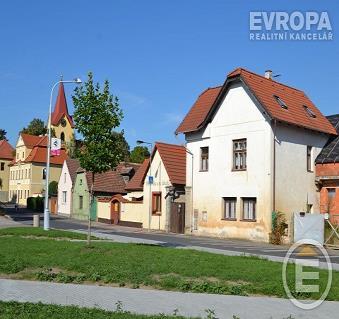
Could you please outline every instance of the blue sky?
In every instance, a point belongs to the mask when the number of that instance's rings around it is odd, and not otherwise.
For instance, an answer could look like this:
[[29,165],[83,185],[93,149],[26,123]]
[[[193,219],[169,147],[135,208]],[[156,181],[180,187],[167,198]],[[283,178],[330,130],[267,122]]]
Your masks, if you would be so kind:
[[[201,91],[207,87],[222,84],[228,72],[240,66],[262,74],[268,68],[282,75],[278,81],[303,89],[325,115],[339,112],[339,43],[339,5],[334,1],[253,1],[151,0],[44,1],[12,1],[1,3],[0,22],[1,46],[0,57],[0,127],[6,130],[11,143],[15,143],[19,130],[35,117],[46,120],[51,86],[62,74],[66,80],[78,76],[85,80],[88,71],[93,71],[96,81],[110,80],[113,93],[119,97],[125,116],[122,125],[129,143],[133,148],[136,139],[157,140],[180,143],[184,138],[175,138],[174,131]],[[335,36],[333,41],[280,42],[276,41],[259,42],[249,41],[249,11],[328,11]],[[69,84],[66,89],[69,108],[72,113],[71,95],[73,87]]]

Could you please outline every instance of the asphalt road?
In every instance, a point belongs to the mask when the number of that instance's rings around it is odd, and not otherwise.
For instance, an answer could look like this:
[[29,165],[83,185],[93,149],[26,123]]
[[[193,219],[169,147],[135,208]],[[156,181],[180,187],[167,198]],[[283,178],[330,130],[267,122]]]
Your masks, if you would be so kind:
[[[95,222],[91,225],[93,231],[100,234],[121,236],[127,238],[131,238],[155,241],[160,243],[164,246],[181,248],[190,247],[200,247],[207,250],[221,250],[249,254],[264,256],[285,257],[289,247],[287,246],[279,246],[263,243],[258,243],[249,241],[233,239],[225,239],[205,237],[201,237],[189,235],[167,233],[143,230],[134,228],[110,225]],[[66,230],[74,230],[87,231],[87,222],[70,219],[66,217],[51,215],[50,226],[52,228]],[[28,225],[32,225],[32,221],[33,217],[32,213],[24,209],[20,209],[16,211],[12,208],[6,208],[7,214],[15,221]],[[333,265],[339,266],[339,250],[327,250]],[[319,254],[318,257],[321,262],[325,262],[325,257]],[[295,253],[291,255],[294,258],[305,258]]]

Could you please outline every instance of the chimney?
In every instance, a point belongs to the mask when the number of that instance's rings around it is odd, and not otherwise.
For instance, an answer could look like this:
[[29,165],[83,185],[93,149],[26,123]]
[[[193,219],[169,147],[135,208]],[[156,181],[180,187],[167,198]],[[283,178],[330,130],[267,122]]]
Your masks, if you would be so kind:
[[272,70],[266,70],[265,73],[264,77],[265,75],[265,78],[270,79],[272,79]]

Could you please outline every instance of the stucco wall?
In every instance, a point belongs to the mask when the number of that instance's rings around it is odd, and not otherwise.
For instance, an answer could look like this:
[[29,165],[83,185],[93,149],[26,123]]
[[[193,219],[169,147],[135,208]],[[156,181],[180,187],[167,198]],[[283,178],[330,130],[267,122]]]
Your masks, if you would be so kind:
[[97,218],[99,219],[103,219],[110,220],[111,218],[111,202],[102,202],[98,201],[97,204]]
[[[277,125],[276,134],[277,143],[276,144],[276,210],[281,211],[286,214],[288,219],[293,212],[307,211],[307,203],[312,205],[311,213],[319,213],[319,196],[315,182],[315,167],[314,163],[315,159],[328,139],[327,135],[281,124]],[[311,171],[307,171],[307,146],[312,146],[312,151],[311,155],[312,167]]]
[[[58,184],[58,214],[60,214],[70,216],[71,212],[72,198],[72,181],[66,161],[65,161],[61,172]],[[66,192],[66,202],[63,201],[63,192]]]
[[161,198],[162,196],[161,205],[161,214],[160,212],[155,215],[153,213],[151,216],[151,229],[166,230],[166,203],[165,196],[167,192],[165,187],[171,186],[167,172],[159,154],[157,150],[152,160],[150,168],[147,173],[144,184],[144,208],[142,212],[142,216],[141,220],[144,228],[149,228],[149,208],[152,203],[150,199],[150,186],[148,182],[148,176],[151,174],[154,178],[154,182],[151,186],[151,192],[161,192]]
[[[271,149],[272,139],[271,128],[260,107],[254,103],[241,85],[234,85],[230,89],[211,122],[202,132],[186,136],[188,149],[194,153],[193,208],[197,214],[197,230],[193,230],[193,234],[211,235],[232,238],[243,238],[267,242],[271,224],[272,196],[270,187],[271,183]],[[233,171],[233,140],[247,138],[247,171]],[[242,197],[257,197],[256,221],[252,222],[242,221]],[[232,221],[223,219],[223,197],[236,197],[236,220]],[[200,171],[200,147],[209,146],[209,171]],[[187,158],[187,185],[191,185],[192,159],[188,153]],[[190,207],[190,202],[185,206]]]
[[121,206],[121,220],[124,221],[135,222],[140,223],[144,223],[144,216],[147,215],[147,211],[145,209],[145,205],[142,203],[122,203]]
[[[2,184],[0,188],[0,191],[5,192],[7,193],[9,189],[9,179],[10,167],[7,165],[12,161],[5,159],[1,159],[0,157],[0,164],[3,163],[4,163],[4,169],[2,172],[0,169],[0,178],[2,182]],[[7,201],[7,198],[6,199]]]
[[[87,220],[88,219],[90,204],[90,196],[86,177],[85,173],[81,172],[82,173],[77,173],[77,176],[75,182],[73,193],[72,206],[72,210],[71,214],[72,218],[83,220]],[[83,196],[83,207],[81,210],[79,205],[80,201],[79,196]]]

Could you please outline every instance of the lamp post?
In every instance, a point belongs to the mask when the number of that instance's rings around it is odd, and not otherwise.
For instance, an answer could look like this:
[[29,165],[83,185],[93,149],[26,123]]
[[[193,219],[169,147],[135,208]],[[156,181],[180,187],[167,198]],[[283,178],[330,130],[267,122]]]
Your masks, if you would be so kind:
[[151,154],[153,147],[153,143],[144,141],[142,140],[138,140],[135,142],[139,145],[144,144],[149,146],[150,159],[149,178],[148,183],[149,181],[149,209],[148,230],[149,232],[151,231],[151,227],[152,209],[152,182],[153,184],[151,165]]
[[50,165],[51,140],[51,124],[52,102],[53,92],[56,86],[62,83],[73,83],[80,84],[83,82],[78,78],[77,78],[73,80],[60,80],[53,85],[51,90],[50,99],[49,109],[48,130],[48,135],[47,152],[46,173],[46,178],[45,197],[44,218],[44,230],[49,230],[49,188],[48,190],[49,185]]

